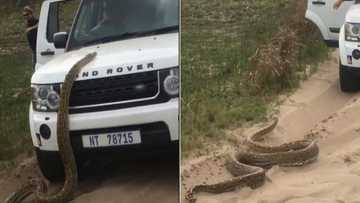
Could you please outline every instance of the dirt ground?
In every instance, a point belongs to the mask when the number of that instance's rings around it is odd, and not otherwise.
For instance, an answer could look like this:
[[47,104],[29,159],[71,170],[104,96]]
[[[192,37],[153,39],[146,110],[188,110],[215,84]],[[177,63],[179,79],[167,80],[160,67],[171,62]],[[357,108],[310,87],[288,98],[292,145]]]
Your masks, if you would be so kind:
[[[319,140],[320,153],[318,160],[314,163],[303,167],[293,168],[274,167],[267,173],[268,179],[264,186],[254,190],[247,188],[216,195],[205,193],[199,194],[197,203],[293,203],[307,203],[311,202],[322,203],[360,203],[360,93],[342,93],[339,88],[337,55],[335,51],[329,60],[322,64],[318,72],[302,84],[300,88],[293,94],[285,98],[285,102],[279,107],[279,124],[270,136],[272,141],[279,143],[300,139],[309,133]],[[196,172],[197,168],[192,166],[207,157],[201,157],[196,159],[183,161],[182,172]],[[242,131],[237,129],[234,134]],[[194,168],[195,171],[185,171]]]
[[[138,158],[132,161],[112,161],[98,162],[89,164],[82,175],[73,203],[97,203],[101,202],[106,203],[145,203],[149,202],[168,203],[174,203],[178,202],[179,196],[179,177],[178,154],[174,153],[165,153],[163,157],[158,154],[150,155],[144,158]],[[15,170],[0,174],[0,202],[4,201],[6,197],[18,188],[20,184],[25,182],[28,178],[35,177],[39,174],[35,158],[29,158],[22,161]],[[50,192],[56,190],[61,183],[51,184]]]

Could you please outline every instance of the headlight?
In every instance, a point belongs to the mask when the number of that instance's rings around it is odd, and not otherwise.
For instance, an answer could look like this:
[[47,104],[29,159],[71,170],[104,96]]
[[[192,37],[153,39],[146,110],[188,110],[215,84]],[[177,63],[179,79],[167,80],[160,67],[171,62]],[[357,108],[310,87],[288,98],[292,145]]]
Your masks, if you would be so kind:
[[37,111],[48,112],[55,112],[58,110],[59,106],[60,98],[59,94],[60,90],[60,84],[55,84],[57,85],[32,85],[32,99],[33,109]]
[[345,40],[349,41],[358,42],[360,41],[360,24],[356,23],[346,23],[345,26]]
[[179,95],[179,69],[178,67],[170,69],[162,70],[161,71],[162,78],[163,84],[163,88],[166,93],[171,97],[178,97]]

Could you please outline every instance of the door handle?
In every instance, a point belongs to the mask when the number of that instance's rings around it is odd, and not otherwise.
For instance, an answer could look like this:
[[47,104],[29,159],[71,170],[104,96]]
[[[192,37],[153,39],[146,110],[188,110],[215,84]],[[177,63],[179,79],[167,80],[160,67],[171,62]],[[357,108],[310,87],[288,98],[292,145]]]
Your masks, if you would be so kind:
[[315,5],[326,5],[326,2],[324,1],[313,1],[312,4]]
[[48,56],[55,55],[55,52],[50,50],[48,50],[40,52],[40,55],[43,56]]

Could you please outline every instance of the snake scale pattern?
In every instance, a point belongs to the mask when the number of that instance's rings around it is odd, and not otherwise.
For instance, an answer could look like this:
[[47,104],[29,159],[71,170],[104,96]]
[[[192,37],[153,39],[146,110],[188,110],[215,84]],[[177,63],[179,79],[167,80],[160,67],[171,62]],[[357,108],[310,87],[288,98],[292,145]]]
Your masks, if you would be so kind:
[[219,193],[230,191],[244,187],[249,187],[253,189],[260,187],[265,183],[266,177],[266,169],[268,169],[275,165],[286,167],[291,167],[302,166],[313,162],[317,159],[319,152],[319,148],[316,141],[307,139],[291,142],[276,146],[268,145],[261,143],[264,138],[264,136],[271,132],[277,125],[279,119],[274,119],[270,124],[262,128],[247,136],[246,141],[247,149],[224,155],[225,163],[224,165],[227,171],[232,175],[232,179],[225,180],[210,184],[204,183],[191,186],[185,193],[185,199],[192,203],[196,201],[196,194],[200,192]]
[[35,202],[40,203],[65,203],[70,201],[73,199],[74,191],[78,183],[78,173],[77,166],[70,140],[69,131],[69,108],[69,100],[73,84],[78,74],[81,70],[84,67],[94,59],[97,53],[92,53],[87,55],[76,63],[70,70],[66,76],[61,89],[60,98],[60,104],[57,116],[57,137],[60,155],[64,166],[65,180],[61,190],[54,194],[47,194],[48,189],[44,180],[40,179],[35,179],[30,181],[25,184],[17,191],[9,196],[5,203],[20,203],[33,194],[35,195]]

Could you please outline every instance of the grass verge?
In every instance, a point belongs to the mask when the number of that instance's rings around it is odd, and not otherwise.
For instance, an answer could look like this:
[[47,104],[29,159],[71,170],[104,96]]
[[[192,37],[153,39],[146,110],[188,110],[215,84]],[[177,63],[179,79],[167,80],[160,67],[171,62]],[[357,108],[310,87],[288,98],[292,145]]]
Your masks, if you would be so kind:
[[[28,121],[28,113],[30,101],[30,79],[32,74],[31,57],[31,52],[26,41],[25,28],[25,23],[22,14],[22,7],[16,7],[16,1],[3,2],[0,8],[0,18],[5,20],[0,21],[1,30],[0,31],[0,115],[0,170],[6,168],[11,168],[15,162],[15,158],[20,154],[28,154],[32,153],[32,146]],[[34,8],[37,14],[40,10],[40,1],[29,1]]]
[[[234,0],[184,0],[182,5],[182,150],[184,157],[195,150],[203,147],[204,143],[224,141],[224,128],[237,127],[249,122],[257,122],[265,119],[268,109],[268,104],[274,101],[279,94],[297,87],[300,81],[308,76],[308,72],[316,71],[317,64],[328,56],[328,49],[324,44],[317,29],[308,23],[304,23],[304,15],[305,1],[299,1],[281,0],[277,1],[261,0],[248,1]],[[300,24],[294,23],[290,20],[299,20]],[[280,38],[284,38],[282,42],[276,42]],[[294,42],[287,40],[294,38]]]
[[0,77],[0,142],[0,169],[5,166],[15,158],[18,154],[26,152],[31,152],[32,144],[30,140],[28,120],[28,111],[30,99],[30,78],[32,73],[31,60],[31,55],[24,53],[18,53],[11,55],[2,55],[0,58],[0,68],[1,72]]
[[[32,65],[31,53],[26,39],[25,28],[25,22],[22,13],[22,6],[16,6],[16,1],[10,1],[0,5],[0,18],[5,20],[0,21],[0,52],[0,143],[0,169],[11,167],[14,163],[16,157],[20,154],[28,154],[32,153],[32,146],[28,121],[28,112],[31,95],[30,90],[30,81],[32,73]],[[68,3],[61,8],[63,12],[59,12],[60,18],[60,27],[65,30],[69,28],[69,24],[72,22],[74,11],[78,6],[78,0],[73,3]],[[37,0],[26,1],[34,8],[35,16],[39,16],[42,1]]]

